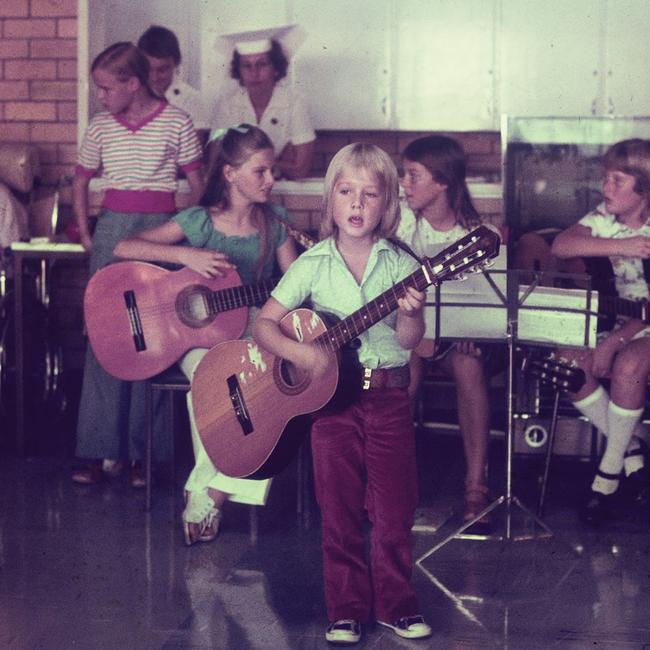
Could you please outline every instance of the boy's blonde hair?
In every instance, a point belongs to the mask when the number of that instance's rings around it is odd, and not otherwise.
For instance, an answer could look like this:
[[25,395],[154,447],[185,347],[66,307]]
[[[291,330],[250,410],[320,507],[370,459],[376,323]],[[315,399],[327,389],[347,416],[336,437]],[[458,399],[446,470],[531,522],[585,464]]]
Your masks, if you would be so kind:
[[604,155],[604,164],[606,169],[619,171],[633,176],[636,180],[634,191],[638,194],[643,196],[650,201],[650,140],[636,138],[622,141],[611,146]]
[[328,167],[325,178],[320,231],[320,240],[332,236],[337,237],[338,229],[334,221],[332,196],[336,185],[342,173],[344,167],[363,168],[374,175],[384,197],[383,214],[374,234],[376,239],[392,237],[396,232],[400,219],[398,173],[394,163],[388,154],[380,148],[374,145],[366,143],[354,143],[344,147],[335,154]]

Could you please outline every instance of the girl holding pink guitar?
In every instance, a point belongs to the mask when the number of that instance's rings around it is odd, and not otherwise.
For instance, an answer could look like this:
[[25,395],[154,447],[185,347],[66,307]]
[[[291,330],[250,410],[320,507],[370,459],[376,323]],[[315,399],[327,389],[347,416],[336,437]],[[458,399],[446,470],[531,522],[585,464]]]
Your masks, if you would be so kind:
[[[120,242],[114,252],[117,257],[182,264],[206,277],[221,276],[223,269],[236,268],[244,285],[270,279],[277,264],[283,273],[297,256],[294,242],[282,224],[289,216],[281,207],[268,203],[274,180],[272,174],[274,155],[272,143],[264,132],[253,126],[242,124],[217,133],[218,141],[210,145],[217,153],[208,175],[205,193],[197,206],[183,211],[162,225]],[[228,500],[255,505],[265,505],[271,479],[261,481],[231,478],[217,471],[206,452],[195,427],[191,391],[187,397],[195,459],[195,465],[185,485],[185,508],[183,514],[184,539],[187,545],[214,540],[218,532],[222,505]],[[195,348],[187,353],[179,363],[190,380],[197,365],[207,351],[203,348]],[[245,338],[250,329],[252,307]]]

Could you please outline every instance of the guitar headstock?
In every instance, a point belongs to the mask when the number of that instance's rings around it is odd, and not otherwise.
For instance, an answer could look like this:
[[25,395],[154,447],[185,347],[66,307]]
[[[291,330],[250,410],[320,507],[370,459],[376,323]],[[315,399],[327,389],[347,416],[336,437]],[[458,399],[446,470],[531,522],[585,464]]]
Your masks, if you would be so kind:
[[463,274],[480,271],[490,265],[492,259],[499,254],[500,238],[497,232],[488,226],[482,225],[472,231],[448,247],[432,258],[424,258],[423,262],[429,275],[431,284],[437,284],[442,281],[462,278]]
[[574,363],[559,356],[559,358],[553,353],[542,359],[535,359],[531,357],[525,357],[522,366],[522,370],[530,376],[536,377],[543,383],[559,389],[575,393],[579,391],[584,385],[586,381],[586,377],[584,371]]
[[283,221],[281,222],[287,233],[295,239],[297,243],[307,250],[314,246],[318,242],[309,235],[301,230],[298,229]]

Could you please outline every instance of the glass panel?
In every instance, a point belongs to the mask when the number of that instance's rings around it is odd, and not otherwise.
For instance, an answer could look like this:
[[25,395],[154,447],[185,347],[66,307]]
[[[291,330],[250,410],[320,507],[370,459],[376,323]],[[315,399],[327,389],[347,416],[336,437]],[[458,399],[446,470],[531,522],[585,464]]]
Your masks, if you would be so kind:
[[551,228],[565,229],[598,205],[602,198],[601,187],[603,174],[602,157],[609,146],[619,141],[631,138],[650,138],[650,117],[600,117],[568,118],[503,116],[501,129],[504,171],[503,175],[504,207],[507,224],[517,232]]

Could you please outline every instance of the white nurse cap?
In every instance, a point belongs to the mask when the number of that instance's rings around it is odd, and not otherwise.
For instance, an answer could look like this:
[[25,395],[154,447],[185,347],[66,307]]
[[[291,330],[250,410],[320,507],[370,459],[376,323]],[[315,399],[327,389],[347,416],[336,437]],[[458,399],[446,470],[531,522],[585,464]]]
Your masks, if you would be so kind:
[[241,55],[250,55],[266,53],[270,51],[272,47],[272,43],[271,39],[256,39],[258,40],[248,41],[244,40],[236,43],[235,46],[236,51]]
[[218,45],[220,50],[229,56],[234,49],[241,55],[261,54],[270,51],[272,39],[280,42],[286,55],[290,58],[302,43],[304,39],[304,32],[295,24],[223,34],[219,36]]

